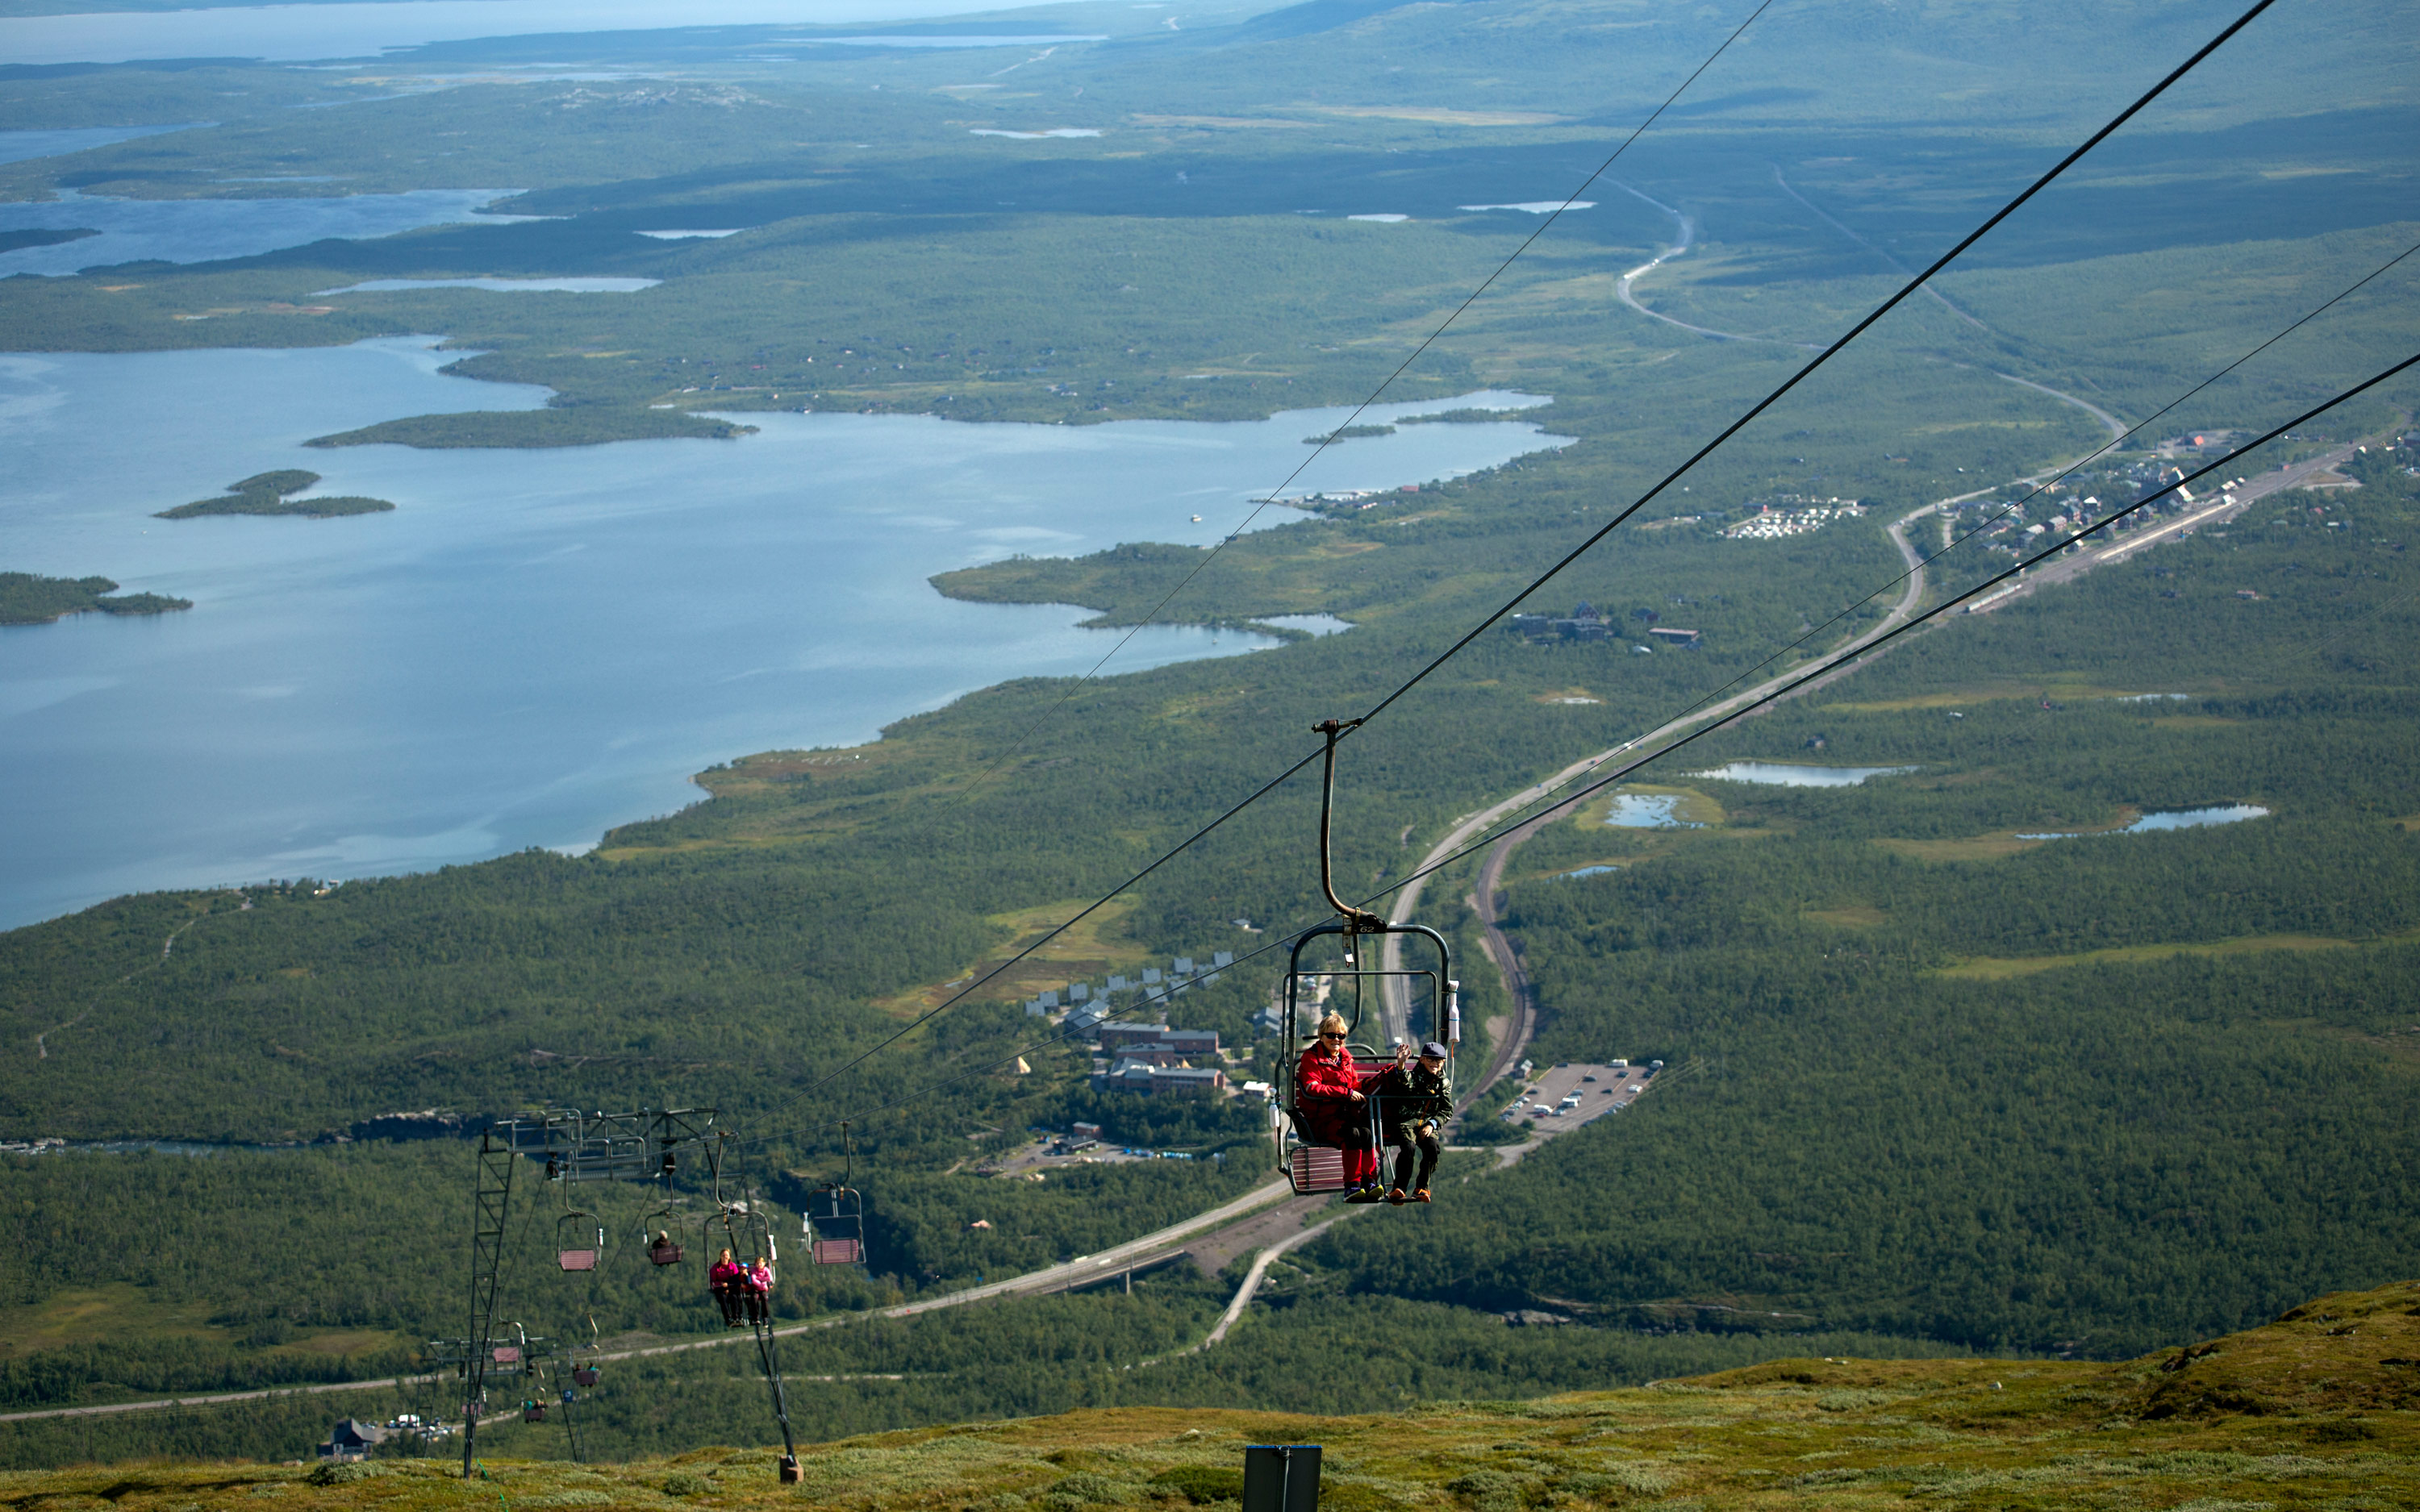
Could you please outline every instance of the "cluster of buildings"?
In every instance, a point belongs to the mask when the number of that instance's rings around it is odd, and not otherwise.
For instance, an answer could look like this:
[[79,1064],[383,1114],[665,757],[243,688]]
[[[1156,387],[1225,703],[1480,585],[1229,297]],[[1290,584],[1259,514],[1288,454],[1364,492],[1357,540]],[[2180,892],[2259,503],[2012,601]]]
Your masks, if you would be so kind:
[[1091,1081],[1094,1089],[1150,1095],[1206,1098],[1224,1095],[1228,1085],[1216,1031],[1171,1028],[1162,1025],[1102,1024]]
[[1218,950],[1206,961],[1176,956],[1166,969],[1143,966],[1136,977],[1110,974],[1102,985],[1081,980],[1041,992],[1024,1004],[1027,1014],[1048,1019],[1094,1037],[1092,1082],[1094,1090],[1195,1097],[1224,1096],[1229,1088],[1216,1031],[1171,1028],[1162,1024],[1128,1021],[1135,1010],[1157,1007],[1198,985],[1216,982],[1235,959],[1232,950]]
[[[1585,643],[1630,639],[1622,627],[1584,600],[1567,616],[1516,613],[1506,620],[1507,632],[1533,642],[1569,641]],[[1644,632],[1650,643],[1694,649],[1702,643],[1699,630],[1651,625]],[[1637,611],[1641,618],[1653,618],[1653,610]]]
[[1421,484],[1410,484],[1388,489],[1369,489],[1325,491],[1284,501],[1299,507],[1322,514],[1348,514],[1375,507],[1398,500],[1400,495],[1420,493]]
[[457,1432],[456,1424],[423,1419],[416,1414],[403,1413],[382,1425],[349,1418],[336,1422],[328,1440],[317,1445],[318,1458],[324,1462],[346,1463],[365,1460],[380,1444],[394,1440],[428,1443]]
[[1867,505],[1834,498],[1818,501],[1796,495],[1783,495],[1773,501],[1756,501],[1757,513],[1721,531],[1726,538],[1741,540],[1773,539],[1811,532],[1837,519],[1861,517],[1867,511]]
[[1116,1001],[1123,996],[1132,1003],[1162,1003],[1198,984],[1214,983],[1233,962],[1233,952],[1220,949],[1204,964],[1190,957],[1175,957],[1168,969],[1141,967],[1138,979],[1111,974],[1100,988],[1087,981],[1074,981],[1063,988],[1044,990],[1023,1004],[1027,1015],[1062,1021],[1078,1031],[1088,1029],[1117,1013]]

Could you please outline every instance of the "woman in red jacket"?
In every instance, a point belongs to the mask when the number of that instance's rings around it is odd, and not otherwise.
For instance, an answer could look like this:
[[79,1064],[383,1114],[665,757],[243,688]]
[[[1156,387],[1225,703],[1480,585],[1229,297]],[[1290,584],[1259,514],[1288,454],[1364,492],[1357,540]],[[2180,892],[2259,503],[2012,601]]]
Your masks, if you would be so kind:
[[1347,1027],[1342,1016],[1331,1013],[1319,1020],[1317,1042],[1302,1056],[1296,1073],[1297,1108],[1309,1140],[1340,1149],[1349,1202],[1370,1203],[1381,1199],[1375,1145],[1370,1123],[1364,1088],[1378,1073],[1358,1069],[1346,1044]]

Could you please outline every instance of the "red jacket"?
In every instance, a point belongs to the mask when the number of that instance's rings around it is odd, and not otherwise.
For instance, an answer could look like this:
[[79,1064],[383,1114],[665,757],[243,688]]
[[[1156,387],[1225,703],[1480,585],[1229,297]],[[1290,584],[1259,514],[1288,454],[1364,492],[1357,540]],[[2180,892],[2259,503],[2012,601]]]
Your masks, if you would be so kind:
[[1340,1050],[1332,1055],[1320,1046],[1314,1046],[1304,1054],[1298,1065],[1297,1083],[1299,1096],[1306,1101],[1349,1101],[1351,1094],[1362,1090],[1376,1073],[1363,1072],[1355,1063],[1348,1050]]
[[1351,1101],[1351,1093],[1363,1090],[1378,1073],[1357,1068],[1348,1050],[1330,1054],[1316,1045],[1302,1056],[1296,1076],[1301,1133],[1311,1142],[1342,1146],[1367,1145],[1372,1141],[1363,1106]]

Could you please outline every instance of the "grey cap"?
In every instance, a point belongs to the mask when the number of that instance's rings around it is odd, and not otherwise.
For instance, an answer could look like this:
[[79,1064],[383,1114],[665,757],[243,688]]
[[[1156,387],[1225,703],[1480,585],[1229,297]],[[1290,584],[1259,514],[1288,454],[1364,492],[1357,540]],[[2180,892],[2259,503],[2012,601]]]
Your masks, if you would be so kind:
[[1425,1057],[1446,1058],[1449,1053],[1445,1045],[1438,1041],[1431,1041],[1422,1045],[1421,1055]]

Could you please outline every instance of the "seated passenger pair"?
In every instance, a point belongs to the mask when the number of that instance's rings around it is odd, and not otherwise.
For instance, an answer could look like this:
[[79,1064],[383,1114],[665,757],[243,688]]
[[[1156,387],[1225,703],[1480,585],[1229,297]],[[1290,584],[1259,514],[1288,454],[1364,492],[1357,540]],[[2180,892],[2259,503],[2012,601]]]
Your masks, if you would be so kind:
[[[1350,1202],[1430,1202],[1429,1186],[1441,1149],[1436,1134],[1452,1106],[1444,1078],[1448,1049],[1436,1041],[1423,1044],[1415,1062],[1408,1043],[1398,1045],[1391,1065],[1370,1071],[1357,1064],[1346,1044],[1348,1028],[1342,1016],[1330,1013],[1319,1021],[1317,1042],[1302,1056],[1296,1073],[1296,1103],[1306,1140],[1340,1149]],[[1397,1150],[1392,1190],[1381,1187],[1376,1146],[1381,1140]]]

